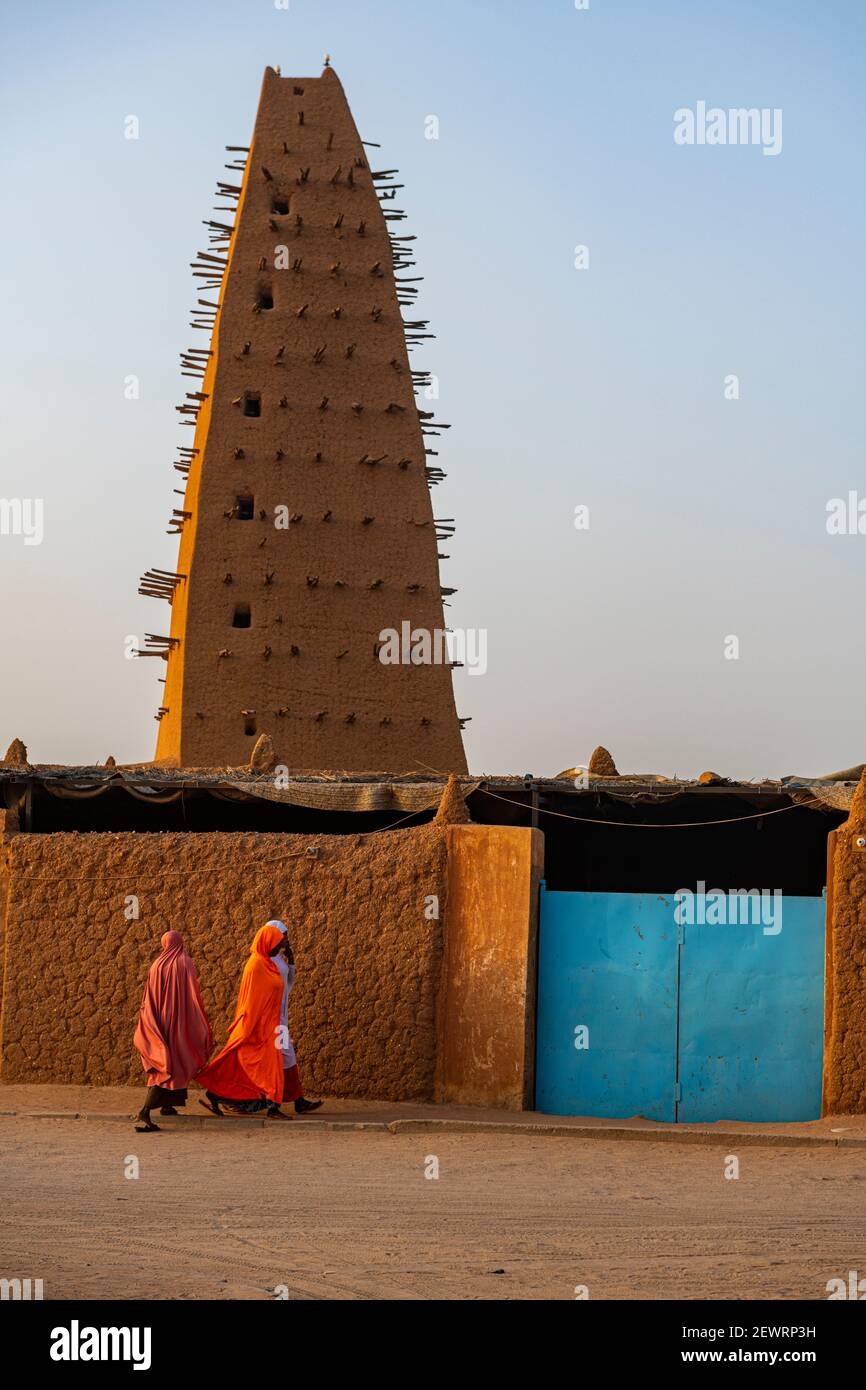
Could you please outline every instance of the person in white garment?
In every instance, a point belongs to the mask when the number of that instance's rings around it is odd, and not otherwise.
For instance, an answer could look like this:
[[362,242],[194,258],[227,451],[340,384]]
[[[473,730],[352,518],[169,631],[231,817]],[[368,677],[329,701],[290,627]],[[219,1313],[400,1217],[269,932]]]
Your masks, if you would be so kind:
[[[296,967],[285,924],[278,920],[273,919],[265,925],[277,927],[283,934],[283,948],[272,958],[283,978],[284,985],[281,1006],[279,1043],[283,1058],[284,1080],[282,1103],[293,1102],[296,1114],[304,1114],[319,1109],[323,1101],[309,1101],[304,1096],[294,1046],[290,1035],[288,1023],[288,1002],[296,977]],[[281,1113],[278,1105],[272,1104],[269,1108],[269,1114]]]

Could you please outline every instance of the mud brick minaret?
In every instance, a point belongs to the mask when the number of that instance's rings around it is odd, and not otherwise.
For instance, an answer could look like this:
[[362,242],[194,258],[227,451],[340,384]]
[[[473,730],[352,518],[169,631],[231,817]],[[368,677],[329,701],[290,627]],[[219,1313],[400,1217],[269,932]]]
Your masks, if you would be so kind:
[[420,339],[425,323],[401,318],[415,293],[407,268],[412,238],[392,234],[403,215],[393,211],[392,171],[372,171],[339,80],[327,65],[319,78],[286,78],[266,69],[251,147],[228,155],[241,183],[219,183],[210,244],[193,266],[201,297],[193,313],[211,337],[181,356],[191,387],[179,415],[196,428],[176,467],[186,482],[171,524],[181,538],[176,572],[148,571],[140,591],[171,602],[170,635],[149,634],[147,653],[165,658],[165,692],[160,709],[157,758],[184,766],[243,766],[262,732],[270,735],[279,762],[293,770],[466,771],[449,664],[382,664],[378,648],[383,630],[444,631],[437,545],[453,528],[434,519],[429,487],[441,474],[427,462],[435,424],[415,401],[427,375],[410,369],[409,344]]

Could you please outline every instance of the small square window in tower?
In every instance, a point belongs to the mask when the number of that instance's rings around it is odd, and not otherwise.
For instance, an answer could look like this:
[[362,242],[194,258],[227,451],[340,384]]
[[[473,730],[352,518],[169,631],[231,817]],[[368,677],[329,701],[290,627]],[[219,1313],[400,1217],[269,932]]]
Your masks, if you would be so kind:
[[244,721],[244,734],[247,736],[255,736],[257,727],[255,718],[250,716],[245,716]]
[[254,497],[250,494],[241,494],[236,497],[235,508],[235,516],[237,520],[244,521],[254,519]]
[[265,311],[272,310],[274,306],[273,295],[271,287],[263,285],[257,289],[256,304],[257,308],[261,311]]
[[243,415],[247,417],[260,417],[261,413],[261,397],[259,393],[255,392],[245,392],[243,399]]
[[289,214],[289,201],[287,196],[273,195],[271,206],[271,210],[273,214],[283,216]]
[[251,628],[251,609],[249,603],[237,603],[234,608],[232,623],[233,628]]

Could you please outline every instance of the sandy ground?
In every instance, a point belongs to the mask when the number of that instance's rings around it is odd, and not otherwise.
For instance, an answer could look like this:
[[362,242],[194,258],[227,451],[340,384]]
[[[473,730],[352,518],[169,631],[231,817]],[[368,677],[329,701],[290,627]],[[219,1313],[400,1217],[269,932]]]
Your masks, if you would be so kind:
[[[576,1285],[587,1285],[591,1299],[826,1298],[826,1280],[866,1266],[866,1154],[836,1148],[742,1148],[738,1181],[724,1178],[727,1147],[498,1134],[396,1134],[316,1128],[302,1119],[258,1129],[215,1120],[204,1127],[177,1122],[159,1135],[140,1136],[118,1120],[29,1119],[0,1119],[0,1166],[3,1200],[0,1222],[0,1276],[43,1278],[45,1298],[268,1299],[283,1284],[291,1299],[574,1299]],[[125,1177],[131,1155],[139,1160],[139,1178]],[[425,1178],[431,1156],[438,1160],[439,1178]]]

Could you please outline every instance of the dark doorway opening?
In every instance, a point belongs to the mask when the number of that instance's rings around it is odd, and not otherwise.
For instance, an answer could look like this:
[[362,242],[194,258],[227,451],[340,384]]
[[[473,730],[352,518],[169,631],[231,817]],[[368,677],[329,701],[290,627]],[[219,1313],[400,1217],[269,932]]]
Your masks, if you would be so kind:
[[[546,788],[538,791],[538,827],[544,834],[545,880],[549,890],[582,892],[671,893],[706,882],[706,889],[777,888],[793,896],[820,896],[826,883],[827,835],[846,818],[846,812],[795,805],[785,794],[751,798],[735,793],[693,791],[654,800],[632,800],[595,790],[582,794],[552,793]],[[468,798],[472,818],[490,823],[532,825],[532,792],[509,788],[507,803],[479,789]],[[525,805],[523,814],[515,802]]]
[[409,816],[398,808],[385,811],[331,811],[254,797],[230,800],[201,788],[185,786],[182,793],[165,802],[150,802],[131,796],[123,788],[110,789],[102,795],[81,800],[55,797],[37,782],[32,789],[32,833],[39,834],[72,831],[83,833],[134,831],[142,833],[181,832],[229,832],[250,831],[307,834],[358,835],[395,826],[399,830],[431,822],[436,808]]

